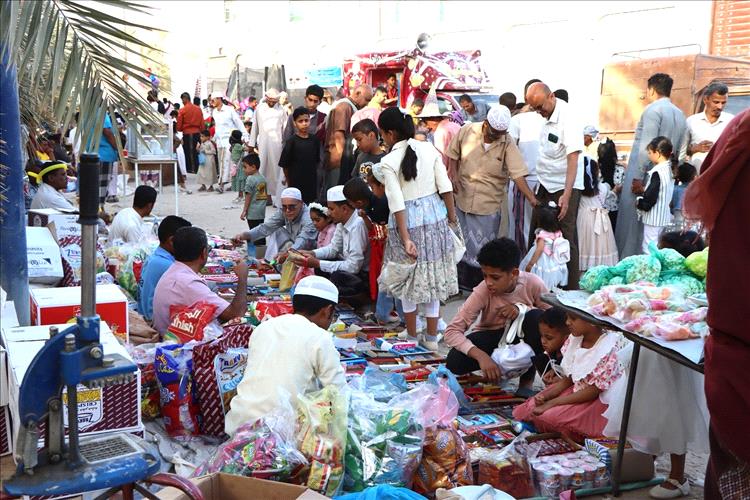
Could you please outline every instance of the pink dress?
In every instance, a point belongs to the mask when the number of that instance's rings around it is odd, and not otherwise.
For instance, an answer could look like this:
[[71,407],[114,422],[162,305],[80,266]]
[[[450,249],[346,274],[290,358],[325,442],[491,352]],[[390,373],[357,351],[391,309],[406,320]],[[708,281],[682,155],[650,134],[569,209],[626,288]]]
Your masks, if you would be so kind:
[[[562,396],[574,393],[590,385],[596,386],[601,392],[597,398],[589,402],[556,406],[535,417],[532,412],[536,405],[533,397],[514,409],[513,414],[515,419],[533,423],[539,432],[559,432],[579,441],[584,437],[602,436],[607,420],[602,414],[608,409],[609,393],[613,386],[625,381],[624,368],[618,358],[618,353],[627,342],[619,333],[605,332],[590,349],[581,347],[582,337],[569,336],[562,348],[563,358],[562,367],[567,376],[571,377],[573,385],[561,393]],[[540,394],[548,393],[554,386],[550,386]]]
[[336,225],[332,223],[325,227],[323,231],[320,231],[317,237],[317,248],[322,248],[330,244],[332,240],[335,230]]

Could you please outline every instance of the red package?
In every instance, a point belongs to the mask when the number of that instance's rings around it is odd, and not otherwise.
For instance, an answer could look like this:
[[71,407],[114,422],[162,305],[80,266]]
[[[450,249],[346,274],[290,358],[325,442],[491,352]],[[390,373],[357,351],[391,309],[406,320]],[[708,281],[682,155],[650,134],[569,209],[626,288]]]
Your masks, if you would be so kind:
[[136,283],[140,283],[143,264],[142,260],[138,258],[137,258],[133,260],[133,273],[135,280]]
[[225,328],[225,333],[219,338],[209,342],[195,346],[193,352],[193,374],[195,385],[195,390],[202,419],[201,424],[201,430],[203,435],[220,437],[224,435],[224,412],[221,395],[219,391],[214,364],[214,359],[218,354],[225,353],[232,348],[246,348],[253,329],[248,323]]
[[165,427],[169,435],[175,437],[197,435],[199,431],[198,414],[198,409],[193,396],[193,388],[191,351],[180,345],[165,345],[157,347],[154,365],[160,389],[160,405]]
[[255,309],[255,313],[256,317],[259,321],[263,321],[267,317],[276,317],[287,314],[293,313],[293,310],[291,301],[280,301],[260,300],[256,302]]
[[218,306],[201,301],[189,306],[170,306],[170,316],[171,320],[164,340],[175,340],[182,345],[193,340],[198,341],[203,340],[205,328],[214,318]]

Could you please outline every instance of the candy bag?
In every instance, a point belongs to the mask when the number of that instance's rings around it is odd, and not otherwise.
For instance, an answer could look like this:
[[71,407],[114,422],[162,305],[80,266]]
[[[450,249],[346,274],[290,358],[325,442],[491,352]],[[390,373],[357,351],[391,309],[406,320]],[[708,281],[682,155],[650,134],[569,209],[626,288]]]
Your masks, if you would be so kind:
[[700,278],[704,278],[707,273],[707,267],[709,251],[708,246],[700,252],[694,252],[686,258],[685,264],[688,270]]
[[169,435],[173,437],[183,437],[197,435],[199,431],[198,410],[193,394],[192,371],[192,351],[181,345],[162,345],[156,349],[154,366],[160,390],[160,405],[165,427]]
[[613,275],[608,266],[601,265],[593,267],[587,270],[581,278],[579,282],[581,289],[593,292],[606,285],[612,279]]
[[248,348],[230,348],[227,352],[218,354],[214,360],[214,367],[224,415],[226,415],[230,408],[230,402],[237,392],[237,387],[243,378],[247,362],[248,352]]
[[300,450],[310,464],[309,476],[304,484],[311,489],[327,496],[332,496],[337,493],[344,477],[344,452],[346,444],[349,400],[347,393],[332,384],[315,393],[298,396],[298,414],[299,430],[297,436]]
[[203,301],[199,301],[189,306],[180,306],[170,305],[169,312],[171,320],[163,339],[183,344],[192,341],[202,341],[204,338],[204,330],[209,323],[213,321],[218,306]]
[[536,456],[536,448],[527,444],[526,437],[530,434],[526,430],[506,447],[500,450],[493,450],[482,455],[479,466],[478,484],[491,484],[495,488],[503,491],[515,498],[527,498],[535,496],[535,491],[528,460]]

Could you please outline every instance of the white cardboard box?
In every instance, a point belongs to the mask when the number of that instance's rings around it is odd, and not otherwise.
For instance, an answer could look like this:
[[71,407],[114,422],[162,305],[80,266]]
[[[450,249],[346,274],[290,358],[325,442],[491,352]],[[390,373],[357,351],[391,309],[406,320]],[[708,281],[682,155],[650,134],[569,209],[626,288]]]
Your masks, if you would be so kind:
[[49,230],[45,227],[26,227],[28,274],[30,282],[50,284],[54,284],[60,281],[63,277],[62,259],[59,246]]
[[4,347],[0,345],[0,407],[3,407],[9,404],[9,396],[8,398],[9,390],[8,376],[7,357],[7,353]]
[[[78,391],[79,427],[81,436],[91,435],[115,431],[135,432],[142,428],[140,400],[141,396],[140,371],[138,370],[134,379],[130,382],[98,389],[89,389],[80,385]],[[13,422],[12,440],[14,447],[18,434],[20,418],[18,406],[20,387],[27,369],[38,352],[49,338],[49,325],[41,326],[2,329],[2,340],[8,352],[8,367],[10,411]],[[101,322],[100,338],[105,354],[119,354],[132,361],[127,351],[116,339],[105,322]],[[58,329],[62,331],[72,325],[66,324],[57,324]],[[67,425],[67,411],[63,418]]]
[[78,222],[79,214],[74,211],[63,211],[55,209],[30,209],[28,213],[28,226],[39,227],[46,227],[50,224],[54,224],[54,231],[58,241],[65,236],[81,236],[81,226]]
[[[73,322],[75,317],[80,313],[81,303],[81,287],[63,287],[61,288],[38,288],[30,290],[30,321],[32,325],[49,325]],[[96,311],[102,321],[107,323],[115,335],[127,342],[129,329],[128,300],[118,286],[113,284],[101,284],[96,286]]]

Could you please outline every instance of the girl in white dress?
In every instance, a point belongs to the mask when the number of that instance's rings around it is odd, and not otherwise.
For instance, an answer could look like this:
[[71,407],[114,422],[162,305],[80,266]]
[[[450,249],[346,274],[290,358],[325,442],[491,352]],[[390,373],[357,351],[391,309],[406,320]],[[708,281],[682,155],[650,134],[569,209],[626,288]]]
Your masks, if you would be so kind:
[[579,267],[581,271],[585,271],[592,267],[601,265],[614,266],[618,261],[618,252],[610,219],[608,215],[608,210],[604,208],[604,204],[610,191],[608,185],[600,180],[598,164],[590,158],[585,157],[584,187],[581,198],[577,218],[577,225],[579,252]]
[[541,278],[549,289],[566,286],[568,282],[568,274],[567,263],[570,259],[570,244],[562,235],[558,219],[559,212],[555,203],[551,201],[548,207],[539,208],[539,227],[536,231],[536,240],[520,264],[520,268]]

